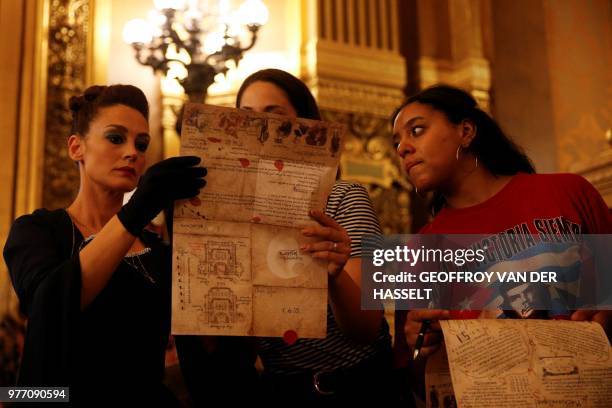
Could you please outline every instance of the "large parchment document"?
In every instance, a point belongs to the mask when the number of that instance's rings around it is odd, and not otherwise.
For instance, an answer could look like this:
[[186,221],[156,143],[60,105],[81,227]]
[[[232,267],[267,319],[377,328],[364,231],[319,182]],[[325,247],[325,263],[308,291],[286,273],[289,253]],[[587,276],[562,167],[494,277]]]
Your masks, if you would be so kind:
[[300,234],[302,228],[315,223],[308,215],[310,209],[323,210],[335,179],[344,129],[342,125],[206,105],[188,104],[185,109],[181,139],[181,155],[198,155],[208,170],[206,186],[197,198],[176,204],[174,213],[173,242],[172,329],[173,334],[183,334],[323,338],[326,334],[327,288],[327,264],[301,251],[300,246],[312,240]]
[[[597,323],[545,320],[476,319],[440,321],[446,345],[446,351],[432,355],[426,371],[427,402],[430,407],[456,406],[461,407],[493,407],[497,408],[516,407],[612,407],[612,362],[611,347],[601,326]],[[453,382],[449,388],[449,376]]]

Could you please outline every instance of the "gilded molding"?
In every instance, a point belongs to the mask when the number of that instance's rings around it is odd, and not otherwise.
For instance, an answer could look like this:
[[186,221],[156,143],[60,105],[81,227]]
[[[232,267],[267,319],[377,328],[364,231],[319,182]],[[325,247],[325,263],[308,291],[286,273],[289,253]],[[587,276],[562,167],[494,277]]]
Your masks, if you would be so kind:
[[336,77],[394,88],[400,88],[404,85],[406,80],[405,59],[396,51],[392,51],[375,48],[367,48],[323,40],[319,40],[315,49],[311,47],[310,52],[316,52],[317,74],[323,77]]
[[421,57],[418,61],[417,65],[419,73],[420,83],[419,85],[421,89],[435,84],[442,83],[461,87],[471,92],[476,99],[483,110],[490,111],[490,97],[489,93],[491,86],[491,69],[488,60],[481,58],[467,58],[457,62],[447,60],[428,57]]
[[396,152],[393,147],[389,123],[387,118],[378,117],[368,113],[342,112],[323,109],[322,114],[325,120],[341,123],[347,125],[347,136],[345,142],[340,164],[342,179],[357,182],[367,187],[376,212],[378,214],[382,230],[386,234],[409,233],[411,220],[409,209],[410,199],[409,193],[412,189],[399,169]]
[[573,167],[572,170],[586,178],[600,193],[603,197],[607,205],[612,208],[612,150],[607,150],[597,157],[587,163],[579,164]]
[[400,105],[404,98],[403,92],[399,86],[395,88],[356,82],[351,80],[343,79],[329,78],[320,76],[315,80],[309,81],[309,85],[316,96],[321,108],[343,112],[351,112],[369,114],[382,118],[388,119],[395,109]]
[[87,80],[88,38],[90,24],[90,8],[89,0],[51,0],[49,11],[49,26],[47,72],[47,104],[44,155],[42,205],[47,208],[67,207],[76,194],[79,183],[79,176],[76,166],[68,157],[66,143],[66,139],[70,132],[71,116],[67,107],[70,96],[79,93],[85,88]]

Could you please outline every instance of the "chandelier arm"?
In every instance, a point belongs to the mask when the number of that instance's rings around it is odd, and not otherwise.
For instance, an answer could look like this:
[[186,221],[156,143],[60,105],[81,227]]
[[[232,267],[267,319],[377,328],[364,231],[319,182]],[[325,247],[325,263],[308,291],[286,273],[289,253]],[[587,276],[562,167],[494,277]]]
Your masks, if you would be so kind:
[[147,56],[143,51],[143,44],[132,44],[133,48],[135,51],[135,57],[138,63],[144,66],[149,66],[155,71],[159,70],[164,71],[163,66],[165,61],[160,60],[154,56],[150,49],[147,47]]
[[166,39],[170,39],[172,43],[174,43],[178,53],[181,48],[185,48],[185,45],[176,31],[173,27],[173,25],[176,20],[176,10],[169,8],[162,11],[166,18],[163,25],[162,29],[162,33],[160,37],[161,42],[166,44],[166,48],[168,44]]
[[259,25],[248,25],[248,28],[251,33],[251,38],[250,43],[247,47],[243,48],[238,47],[238,50],[242,53],[247,51],[253,48],[257,41],[258,37],[258,31],[260,27]]
[[138,63],[142,65],[147,65],[146,62],[146,57],[143,56],[142,47],[142,45],[138,43],[133,43],[132,46],[134,50],[135,54],[135,57]]
[[203,32],[199,29],[193,29],[191,30],[187,30],[189,36],[186,41],[183,42],[185,50],[186,50],[192,59],[195,57],[199,56],[199,47],[201,46],[201,42],[198,36]]
[[[203,63],[207,65],[211,65],[211,66],[213,65],[209,63],[210,59],[218,56],[223,56],[222,51],[217,51],[215,52],[210,54],[206,56]],[[217,65],[216,63],[215,65]]]
[[188,50],[187,49],[187,47],[183,40],[179,37],[178,33],[173,29],[171,29],[169,33],[169,37],[175,45],[177,52],[178,52],[182,49]]
[[188,67],[186,66],[190,65],[181,60],[176,58],[166,58],[166,61],[169,62],[177,62],[181,63],[184,67]]

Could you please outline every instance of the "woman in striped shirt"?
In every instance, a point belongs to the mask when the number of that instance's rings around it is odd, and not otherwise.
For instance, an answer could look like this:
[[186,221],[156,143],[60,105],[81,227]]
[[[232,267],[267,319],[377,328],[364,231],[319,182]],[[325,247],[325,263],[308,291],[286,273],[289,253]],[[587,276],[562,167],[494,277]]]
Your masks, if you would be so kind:
[[[314,211],[310,214],[321,225],[304,230],[308,234],[321,240],[304,248],[315,257],[329,260],[328,277],[329,302],[327,316],[327,337],[323,339],[299,339],[294,342],[287,342],[280,338],[255,338],[253,351],[261,358],[264,368],[262,380],[257,390],[265,401],[303,401],[307,402],[324,401],[371,401],[384,402],[391,397],[391,344],[388,326],[381,310],[360,310],[361,237],[366,234],[382,234],[368,194],[362,185],[337,180],[328,199],[325,213]],[[244,81],[237,94],[236,107],[259,112],[269,112],[287,116],[319,120],[321,116],[313,96],[303,82],[289,73],[275,69],[264,69],[253,74]],[[245,356],[244,349],[236,346],[238,339],[218,338],[216,347],[222,348],[235,365],[226,371],[228,380],[237,372],[244,372],[244,361],[238,362],[236,355]],[[191,390],[197,387],[190,379],[189,369],[185,365],[194,365],[187,361],[183,368],[188,384],[192,382]],[[233,352],[228,351],[227,342],[233,342]],[[239,399],[246,397],[235,395]]]

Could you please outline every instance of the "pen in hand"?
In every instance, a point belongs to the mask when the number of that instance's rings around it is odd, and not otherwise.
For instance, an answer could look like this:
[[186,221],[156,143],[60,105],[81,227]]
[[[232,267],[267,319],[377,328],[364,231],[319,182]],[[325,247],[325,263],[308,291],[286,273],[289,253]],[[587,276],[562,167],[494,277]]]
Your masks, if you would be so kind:
[[431,322],[432,321],[425,319],[427,320],[423,320],[416,340],[415,347],[413,355],[413,361],[414,359],[415,361],[418,356],[423,345],[424,338],[427,331]]

